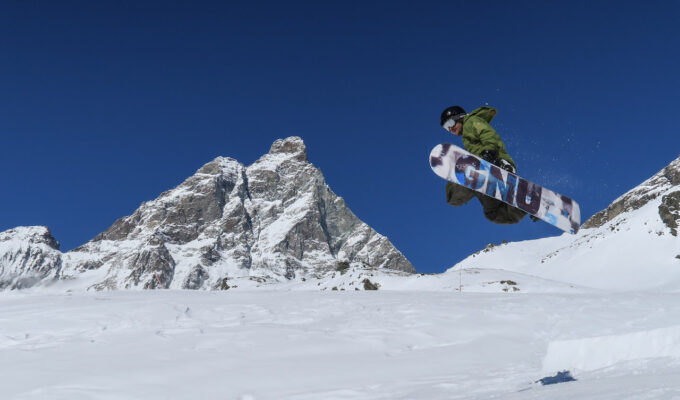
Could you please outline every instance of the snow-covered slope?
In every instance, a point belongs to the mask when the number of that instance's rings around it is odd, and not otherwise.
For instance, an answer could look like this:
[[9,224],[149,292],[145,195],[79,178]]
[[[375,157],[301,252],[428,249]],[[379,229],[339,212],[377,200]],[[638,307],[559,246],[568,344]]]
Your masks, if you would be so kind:
[[[394,399],[596,399],[603,400],[642,399],[674,399],[680,397],[680,327],[680,305],[677,294],[596,293],[575,295],[555,294],[526,295],[396,291],[374,292],[191,291],[168,290],[150,292],[126,291],[50,294],[32,290],[0,293],[1,326],[0,345],[0,398],[10,400],[65,399],[224,399],[247,400],[287,399],[292,400],[331,399],[343,400]],[[546,386],[535,383],[540,379],[568,369],[577,381]]]
[[508,243],[490,247],[467,258],[454,266],[451,272],[459,269],[478,268],[501,269],[592,288],[625,291],[646,290],[680,291],[680,239],[677,235],[677,228],[680,217],[678,210],[680,202],[680,158],[646,181],[617,199],[611,206],[592,217],[576,235],[564,234],[560,236],[529,241]]

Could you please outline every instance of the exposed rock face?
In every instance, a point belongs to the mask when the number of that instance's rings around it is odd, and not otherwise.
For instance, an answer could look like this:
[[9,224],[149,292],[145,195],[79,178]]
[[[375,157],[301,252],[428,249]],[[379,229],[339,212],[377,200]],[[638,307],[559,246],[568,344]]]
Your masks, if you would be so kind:
[[680,191],[676,191],[662,196],[662,201],[658,208],[660,217],[666,226],[670,228],[672,236],[677,236],[678,223],[680,222]]
[[62,254],[59,250],[59,244],[52,236],[47,227],[18,227],[0,233],[0,289],[18,289],[31,286],[43,279],[59,278],[62,267]]
[[652,177],[635,188],[617,199],[607,208],[597,213],[583,224],[583,228],[589,228],[600,227],[617,217],[620,213],[636,210],[653,200],[657,198],[671,188],[680,185],[680,158],[675,160],[670,164]]
[[306,147],[300,138],[292,137],[274,142],[269,153],[247,167],[232,158],[219,157],[204,166],[174,189],[164,192],[155,200],[143,203],[132,215],[122,218],[89,242],[63,255],[62,278],[77,278],[82,274],[94,271],[103,272],[102,277],[90,287],[99,290],[173,288],[196,289],[220,289],[235,287],[233,279],[247,279],[259,282],[271,282],[318,276],[336,267],[339,261],[371,268],[415,272],[413,266],[390,242],[356,217],[341,198],[334,194],[325,182],[322,173],[308,161]]

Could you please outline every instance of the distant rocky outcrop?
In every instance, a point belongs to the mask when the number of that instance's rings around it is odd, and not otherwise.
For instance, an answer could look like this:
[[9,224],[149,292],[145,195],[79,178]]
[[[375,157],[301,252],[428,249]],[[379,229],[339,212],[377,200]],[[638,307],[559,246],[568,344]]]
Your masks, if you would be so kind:
[[62,254],[59,250],[59,244],[53,237],[47,227],[39,226],[32,227],[18,227],[0,233],[0,289],[17,289],[29,287],[42,280],[58,278],[61,272],[63,263]]
[[[275,282],[319,276],[335,268],[339,261],[368,268],[415,272],[414,267],[389,241],[355,216],[342,199],[328,187],[321,172],[308,161],[306,145],[298,136],[275,141],[269,152],[250,166],[246,166],[231,158],[219,157],[205,165],[174,189],[162,193],[157,199],[143,203],[132,215],[121,218],[109,228],[87,243],[65,254],[60,253],[55,241],[44,238],[42,252],[51,256],[21,269],[15,260],[8,264],[2,260],[0,268],[11,269],[13,274],[24,275],[26,270],[50,272],[54,278],[73,279],[86,275],[96,280],[87,287],[99,290],[172,288],[195,289],[221,289],[233,287],[233,279],[248,279],[262,283]],[[25,242],[26,237],[15,236],[11,231],[2,233],[14,243]],[[8,253],[0,252],[1,260],[10,259]],[[31,250],[31,256],[35,256],[37,250]]]
[[597,213],[584,223],[582,227],[587,229],[602,226],[615,218],[622,213],[636,210],[665,193],[669,188],[680,185],[680,158],[675,160],[656,174],[638,186],[617,199],[605,209]]
[[663,196],[661,203],[659,206],[659,214],[663,222],[670,229],[672,236],[677,236],[677,229],[680,222],[680,191],[674,191]]

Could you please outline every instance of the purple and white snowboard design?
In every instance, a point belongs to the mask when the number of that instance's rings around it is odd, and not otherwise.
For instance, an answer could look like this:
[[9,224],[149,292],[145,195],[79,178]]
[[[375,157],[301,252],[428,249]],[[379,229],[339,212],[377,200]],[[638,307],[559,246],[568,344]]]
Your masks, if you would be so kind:
[[500,168],[452,144],[445,143],[436,146],[430,153],[430,166],[437,175],[449,181],[469,188],[481,193],[497,199],[520,209],[566,232],[577,233],[580,227],[580,208],[577,202],[565,196],[561,195]]

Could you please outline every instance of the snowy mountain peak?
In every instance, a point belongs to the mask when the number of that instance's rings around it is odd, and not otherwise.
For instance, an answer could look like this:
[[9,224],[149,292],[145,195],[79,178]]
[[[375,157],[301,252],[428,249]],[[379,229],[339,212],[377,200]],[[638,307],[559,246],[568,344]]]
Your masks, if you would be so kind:
[[[141,205],[133,214],[119,219],[109,228],[87,243],[65,254],[53,249],[55,261],[52,266],[59,265],[58,278],[84,282],[84,287],[96,289],[151,289],[155,288],[220,289],[319,278],[336,269],[339,264],[362,268],[383,269],[414,273],[414,267],[389,241],[355,216],[340,197],[329,188],[320,170],[308,162],[305,144],[298,136],[275,141],[269,152],[248,167],[232,158],[218,157],[203,166],[176,187]],[[47,228],[27,228],[31,234],[7,233],[14,243],[35,242]],[[13,274],[21,274],[16,245],[11,251]],[[1,261],[0,266],[9,265],[9,261]],[[0,270],[0,282],[4,278]]]
[[270,149],[269,154],[285,154],[293,156],[297,159],[301,161],[307,161],[307,154],[306,147],[303,141],[300,137],[293,136],[283,139],[279,139],[275,141],[272,145]]
[[27,244],[41,244],[46,245],[50,248],[58,250],[60,245],[52,235],[48,227],[44,226],[20,226],[0,233],[0,242],[4,242],[15,241]]
[[220,157],[222,156],[216,158],[212,161],[206,164],[199,169],[195,174],[216,175],[225,175],[231,178],[231,180],[235,180],[240,171],[244,167],[241,163],[234,159],[229,157]]

